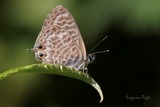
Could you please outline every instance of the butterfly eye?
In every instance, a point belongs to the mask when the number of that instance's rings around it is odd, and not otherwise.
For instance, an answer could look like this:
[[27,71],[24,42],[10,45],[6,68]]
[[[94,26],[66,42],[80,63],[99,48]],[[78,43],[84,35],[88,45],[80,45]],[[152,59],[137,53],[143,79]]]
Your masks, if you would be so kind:
[[37,45],[37,50],[44,50],[45,48],[46,47],[42,44],[38,44],[40,45]]
[[46,57],[46,54],[44,52],[40,52],[38,55],[39,59],[40,57],[41,59]]

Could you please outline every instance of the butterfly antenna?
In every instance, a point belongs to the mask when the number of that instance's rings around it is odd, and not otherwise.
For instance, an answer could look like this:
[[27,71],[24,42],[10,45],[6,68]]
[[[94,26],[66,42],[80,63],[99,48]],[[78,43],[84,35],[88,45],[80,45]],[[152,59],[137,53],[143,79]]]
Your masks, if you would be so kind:
[[109,50],[103,50],[105,51],[100,51],[91,53],[91,54],[95,54],[102,53],[109,52]]
[[[90,51],[90,53],[101,43],[109,36],[105,36],[102,40],[93,47]],[[93,52],[96,53],[100,53],[109,52],[109,50],[105,50],[105,51]]]

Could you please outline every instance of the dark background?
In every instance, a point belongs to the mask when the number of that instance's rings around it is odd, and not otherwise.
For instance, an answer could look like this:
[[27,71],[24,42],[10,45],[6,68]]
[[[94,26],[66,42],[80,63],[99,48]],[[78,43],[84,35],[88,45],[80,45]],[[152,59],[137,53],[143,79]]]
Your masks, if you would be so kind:
[[[97,47],[93,52],[109,49],[109,53],[96,54],[96,60],[93,64],[89,65],[89,74],[98,82],[102,89],[104,94],[104,101],[99,105],[99,97],[97,92],[89,85],[83,82],[71,78],[55,75],[31,73],[21,74],[9,77],[0,82],[0,107],[118,107],[160,107],[160,56],[160,1],[158,0],[100,0],[102,1],[94,0],[19,0],[1,0],[0,3],[0,72],[16,67],[28,65],[35,63],[40,63],[35,61],[34,53],[26,53],[26,49],[34,48],[33,47],[37,36],[42,26],[44,20],[49,11],[56,6],[61,4],[67,8],[76,20],[81,32],[88,52],[94,46],[108,34],[108,38]],[[141,96],[149,96],[150,99],[146,100]],[[129,97],[141,98],[130,100]]]

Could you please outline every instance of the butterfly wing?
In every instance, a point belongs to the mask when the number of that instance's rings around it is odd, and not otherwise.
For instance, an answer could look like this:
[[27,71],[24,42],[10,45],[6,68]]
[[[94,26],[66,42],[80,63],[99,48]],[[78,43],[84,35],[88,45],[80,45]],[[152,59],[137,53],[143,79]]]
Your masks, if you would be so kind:
[[41,31],[38,36],[36,42],[34,46],[34,49],[36,57],[37,58],[44,63],[59,64],[75,68],[76,70],[83,69],[85,65],[86,55],[86,51],[84,43],[81,35],[77,25],[74,19],[67,9],[62,6],[58,6],[52,10],[51,11],[46,18],[42,27]]

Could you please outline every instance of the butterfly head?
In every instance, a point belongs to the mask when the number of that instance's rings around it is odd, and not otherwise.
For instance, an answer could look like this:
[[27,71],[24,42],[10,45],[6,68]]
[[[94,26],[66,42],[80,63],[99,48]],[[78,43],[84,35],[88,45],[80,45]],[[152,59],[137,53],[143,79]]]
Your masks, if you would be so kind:
[[86,59],[86,65],[93,63],[95,61],[96,57],[94,54],[88,54],[87,58]]

